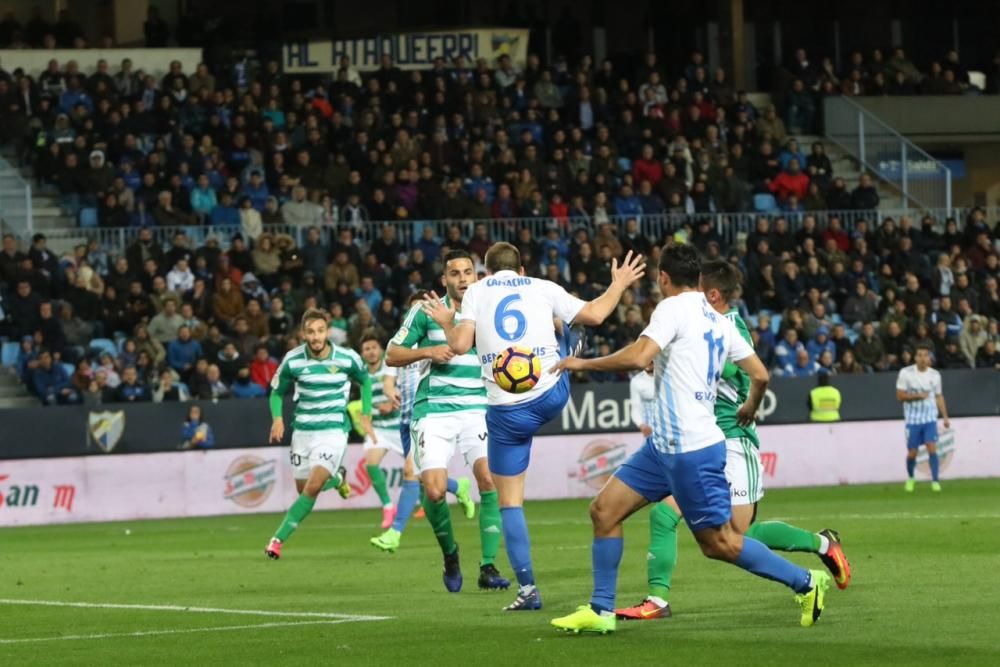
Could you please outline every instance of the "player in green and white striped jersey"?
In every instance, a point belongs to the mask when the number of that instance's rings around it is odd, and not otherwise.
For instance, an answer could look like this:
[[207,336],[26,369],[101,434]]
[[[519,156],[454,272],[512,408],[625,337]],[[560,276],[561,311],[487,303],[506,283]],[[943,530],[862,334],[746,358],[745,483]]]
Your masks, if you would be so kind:
[[281,442],[285,431],[282,408],[283,398],[294,385],[296,399],[290,457],[299,497],[295,500],[264,552],[270,559],[280,558],[282,545],[312,510],[319,493],[333,484],[345,499],[349,493],[342,461],[346,452],[348,432],[350,428],[347,406],[352,381],[360,387],[363,415],[361,421],[370,438],[375,438],[371,424],[372,393],[370,380],[360,356],[352,350],[333,345],[328,339],[328,313],[318,309],[308,309],[302,317],[301,332],[306,342],[285,355],[271,383],[270,407],[272,416],[270,442]]
[[[425,360],[430,362],[423,375],[414,402],[411,427],[416,463],[424,490],[423,507],[441,547],[444,558],[444,581],[447,591],[458,592],[463,584],[449,508],[446,501],[448,461],[460,451],[476,477],[480,497],[479,521],[482,547],[479,587],[485,589],[505,589],[511,584],[498,573],[494,563],[500,544],[501,520],[497,495],[487,461],[486,390],[478,357],[474,348],[462,355],[455,355],[448,346],[444,330],[425,313],[421,304],[412,306],[399,330],[390,343],[386,360],[389,365],[400,367]],[[464,292],[478,278],[471,257],[466,251],[452,251],[445,258],[443,283],[447,291],[446,301],[460,309]]]
[[373,487],[383,506],[381,527],[384,531],[391,526],[395,517],[396,507],[392,502],[388,491],[386,476],[380,465],[387,451],[392,450],[404,458],[404,481],[413,481],[417,479],[411,459],[405,455],[399,430],[400,418],[400,399],[395,389],[394,381],[387,378],[396,378],[397,370],[386,365],[384,358],[384,349],[380,340],[371,330],[361,336],[361,355],[366,364],[372,387],[372,425],[377,437],[377,443],[366,437],[364,445],[367,471]]

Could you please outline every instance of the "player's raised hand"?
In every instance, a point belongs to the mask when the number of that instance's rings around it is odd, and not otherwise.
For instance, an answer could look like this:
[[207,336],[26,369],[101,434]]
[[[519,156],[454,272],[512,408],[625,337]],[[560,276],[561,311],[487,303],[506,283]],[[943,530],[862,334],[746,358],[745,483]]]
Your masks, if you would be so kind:
[[620,266],[618,263],[617,258],[613,258],[611,267],[612,283],[617,285],[624,289],[629,287],[644,276],[646,265],[644,256],[640,254],[633,255],[631,249],[626,255]]
[[283,419],[279,417],[273,420],[270,432],[269,442],[276,443],[280,443],[284,435],[284,426]]
[[432,363],[439,364],[443,364],[449,362],[455,355],[454,351],[447,345],[440,345],[429,348]]
[[442,327],[453,323],[456,310],[453,306],[447,306],[435,292],[432,291],[424,297],[422,308],[426,314]]

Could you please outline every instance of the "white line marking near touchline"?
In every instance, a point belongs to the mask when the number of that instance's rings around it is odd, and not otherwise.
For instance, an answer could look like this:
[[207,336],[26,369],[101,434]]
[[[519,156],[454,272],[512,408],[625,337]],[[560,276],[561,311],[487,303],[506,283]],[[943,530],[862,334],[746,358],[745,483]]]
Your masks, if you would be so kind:
[[260,610],[234,609],[172,605],[158,605],[102,603],[42,600],[8,599],[0,599],[0,605],[23,605],[65,607],[134,610],[224,614],[281,617],[306,618],[335,619],[347,621],[371,621],[390,620],[394,617],[320,612],[299,612]]
[[140,631],[119,633],[106,633],[86,635],[69,635],[49,637],[23,638],[0,639],[0,645],[57,641],[87,640],[184,634],[231,631],[251,629],[261,629],[308,625],[331,625],[370,620],[380,620],[375,618],[345,618],[341,619],[304,621],[292,621],[216,627]]

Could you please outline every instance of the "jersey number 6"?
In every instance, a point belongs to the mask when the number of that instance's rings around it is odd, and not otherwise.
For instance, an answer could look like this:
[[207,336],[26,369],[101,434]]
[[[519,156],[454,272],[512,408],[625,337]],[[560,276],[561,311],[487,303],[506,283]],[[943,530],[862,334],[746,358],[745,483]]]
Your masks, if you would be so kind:
[[[516,341],[520,339],[524,336],[527,324],[523,313],[512,305],[521,300],[521,295],[517,294],[512,294],[502,299],[497,306],[494,317],[494,323],[495,329],[500,338],[510,342]],[[514,319],[515,327],[512,332],[507,330],[506,324],[508,319]]]

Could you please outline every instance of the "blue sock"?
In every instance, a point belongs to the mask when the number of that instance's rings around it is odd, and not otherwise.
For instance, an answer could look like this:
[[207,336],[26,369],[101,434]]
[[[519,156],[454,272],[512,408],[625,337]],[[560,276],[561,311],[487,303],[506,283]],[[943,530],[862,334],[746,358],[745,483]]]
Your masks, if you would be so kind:
[[590,606],[597,613],[613,611],[615,602],[618,569],[623,553],[623,537],[615,538],[595,538],[592,545],[593,591]]
[[936,482],[939,476],[939,459],[938,454],[934,453],[928,455],[928,460],[931,472],[932,480]]
[[534,580],[530,552],[530,542],[523,507],[501,507],[501,514],[505,546],[510,564],[515,573],[519,585],[523,586],[534,585]]
[[392,528],[400,532],[403,532],[420,498],[420,482],[417,480],[403,480],[402,487],[397,503],[397,513]]
[[735,564],[740,567],[758,576],[782,583],[793,589],[797,593],[806,593],[811,587],[811,576],[809,571],[794,564],[771,551],[762,543],[751,538],[744,537],[743,547]]
[[906,462],[907,472],[909,478],[913,478],[915,473],[916,462],[916,458],[907,458]]
[[457,480],[449,477],[447,480],[447,492],[452,494],[452,495],[456,494],[458,488],[458,484]]

